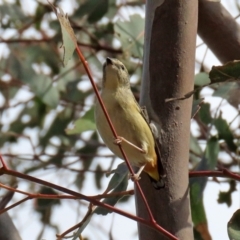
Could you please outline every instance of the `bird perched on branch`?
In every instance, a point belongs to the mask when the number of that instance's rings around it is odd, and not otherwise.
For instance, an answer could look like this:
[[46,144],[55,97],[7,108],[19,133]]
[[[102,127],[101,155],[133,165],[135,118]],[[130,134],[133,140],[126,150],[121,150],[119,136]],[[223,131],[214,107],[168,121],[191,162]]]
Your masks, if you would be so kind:
[[129,160],[131,165],[139,167],[139,171],[134,176],[134,180],[138,179],[141,172],[144,171],[149,175],[155,188],[158,189],[164,187],[165,172],[161,160],[158,135],[156,132],[156,128],[150,122],[146,113],[138,104],[130,88],[130,84],[128,72],[125,66],[117,59],[110,58],[108,57],[103,67],[103,77],[101,97],[115,129],[119,137],[115,141],[113,135],[99,102],[96,103],[95,114],[95,118],[97,129],[106,145],[114,154],[123,159],[122,153],[117,145],[120,143]]

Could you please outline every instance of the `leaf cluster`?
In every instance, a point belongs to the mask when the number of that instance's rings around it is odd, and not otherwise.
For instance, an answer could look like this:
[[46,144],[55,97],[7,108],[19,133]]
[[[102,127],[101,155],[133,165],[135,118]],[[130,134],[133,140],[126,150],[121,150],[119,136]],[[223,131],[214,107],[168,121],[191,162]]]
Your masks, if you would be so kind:
[[[104,146],[97,135],[94,120],[94,95],[81,63],[75,55],[69,60],[67,67],[62,67],[62,57],[63,53],[60,26],[56,19],[51,16],[52,8],[46,3],[37,2],[34,12],[30,14],[25,11],[18,0],[12,4],[4,2],[0,7],[2,35],[0,41],[6,50],[1,58],[0,65],[1,122],[0,145],[3,150],[3,155],[14,170],[34,175],[45,170],[57,172],[61,171],[63,175],[72,176],[64,184],[73,186],[80,191],[89,186],[89,173],[94,173],[91,188],[102,189],[102,183],[106,177],[104,173],[111,171],[115,160],[113,155],[102,154]],[[212,170],[223,167],[232,169],[238,165],[239,137],[238,126],[235,120],[240,117],[238,111],[239,101],[239,62],[232,62],[222,66],[214,67],[210,73],[202,68],[195,78],[195,88],[211,83],[210,87],[201,88],[194,93],[193,106],[194,115],[193,122],[197,131],[192,131],[190,142],[190,155],[189,162],[190,170]],[[122,11],[127,9],[136,10],[142,10],[142,1],[132,1],[121,4],[114,0],[88,0],[80,2],[78,6],[68,17],[76,35],[77,44],[81,47],[91,69],[96,82],[100,85],[102,74],[102,63],[107,56],[119,58],[127,67],[134,83],[132,87],[137,99],[142,70],[143,47],[144,41],[144,20],[138,13],[122,15]],[[196,235],[208,232],[206,215],[203,202],[203,194],[208,178],[190,179],[192,214]],[[59,205],[59,201],[38,200],[35,210],[41,214],[41,221],[51,226],[51,217],[53,206]],[[106,191],[116,192],[125,190],[127,186],[126,170],[122,175],[117,169],[110,181]],[[235,189],[234,182],[229,181],[229,191],[219,193],[218,204],[226,203],[229,207],[232,201],[231,197]],[[217,107],[213,107],[213,103],[204,98],[206,88],[211,91],[211,97],[220,100]],[[232,111],[235,115],[229,121],[222,107],[223,103],[231,107]],[[115,205],[120,196],[111,198],[104,198],[103,201],[111,205]],[[41,193],[54,194],[47,189],[29,185],[32,190],[37,190]],[[95,213],[104,215],[108,213],[104,208],[96,208]],[[7,34],[9,30],[15,32],[10,38]],[[25,146],[20,149],[16,150],[16,146]],[[61,176],[56,176],[57,180],[61,181]],[[219,183],[219,179],[211,179]],[[103,157],[106,163],[102,165]]]

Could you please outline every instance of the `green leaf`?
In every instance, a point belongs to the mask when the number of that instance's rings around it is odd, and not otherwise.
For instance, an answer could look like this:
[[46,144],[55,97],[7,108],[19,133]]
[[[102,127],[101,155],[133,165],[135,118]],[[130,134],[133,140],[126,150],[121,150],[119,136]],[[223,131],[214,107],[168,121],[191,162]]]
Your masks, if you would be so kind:
[[209,169],[214,169],[216,167],[218,158],[219,150],[219,141],[217,137],[211,137],[207,142],[206,150],[205,152],[205,156],[207,160],[207,165]]
[[[8,132],[2,133],[0,133],[0,144],[3,144],[5,139],[5,142],[9,141],[10,142],[14,142],[18,139],[16,134],[22,134],[25,128],[41,127],[44,118],[47,111],[46,105],[42,102],[40,98],[36,97],[30,102],[34,105],[27,106],[29,105],[27,104],[22,105],[24,106],[23,110],[19,113],[14,121],[10,123],[9,129]],[[22,121],[22,117],[27,115],[30,119],[27,123],[23,122]]]
[[[201,178],[195,178],[191,181],[190,182],[190,195],[191,209],[192,219],[194,224],[194,239],[211,239],[207,224],[207,220],[205,210],[203,199],[203,193],[202,195],[203,189],[202,184],[203,184],[202,180],[204,179]],[[206,177],[203,181],[207,181]]]
[[212,121],[211,113],[210,108],[210,104],[208,103],[203,103],[201,106],[201,107],[198,114],[199,114],[199,116],[202,122],[206,124],[206,125],[211,123]]
[[196,99],[198,100],[194,99],[193,102],[192,107],[191,118],[194,118],[196,114],[197,114],[200,109],[202,104],[203,104],[203,100],[205,99],[200,98],[202,99]]
[[190,137],[190,149],[192,153],[193,151],[196,155],[200,155],[202,154],[202,150],[200,146],[199,147],[199,143],[195,137],[191,134]]
[[228,83],[220,84],[220,85],[215,91],[213,94],[213,96],[218,96],[225,99],[233,106],[237,109],[240,103],[240,97],[239,99],[240,93],[240,86],[239,82],[235,83],[230,82],[232,83]]
[[12,53],[10,54],[6,63],[6,68],[8,65],[9,70],[9,74],[11,74],[13,78],[18,79],[23,82],[27,84],[31,84],[31,82],[33,82],[37,74],[34,71],[31,66],[32,63],[29,61],[28,56],[23,54],[16,46],[12,46],[12,52],[14,52],[14,54]]
[[232,133],[227,122],[220,116],[216,119],[215,118],[213,122],[218,132],[219,138],[220,139],[224,139],[228,146],[231,151],[236,151],[237,147],[234,142],[234,138]]
[[52,71],[53,74],[59,74],[60,68],[59,60],[59,56],[56,54],[51,54],[53,50],[52,45],[45,43],[39,43],[41,44],[31,46],[27,46],[22,49],[27,57],[29,62],[34,63],[39,63],[39,64],[43,63],[50,67]]
[[56,87],[53,86],[52,81],[48,76],[40,75],[36,75],[34,81],[30,83],[29,84],[31,88],[35,93],[35,94],[41,98],[44,103],[53,108],[56,108],[59,102],[59,97],[60,99],[59,93]]
[[210,83],[209,75],[208,74],[204,72],[201,72],[195,75],[194,84],[197,86],[201,86],[206,85]]
[[116,32],[118,37],[120,40],[124,51],[128,56],[132,56],[140,58],[142,58],[143,54],[144,33],[144,20],[140,15],[136,14],[130,16],[130,20],[129,21],[125,21],[123,22],[120,20],[117,21],[114,27],[115,32]]
[[[64,14],[63,10],[59,7],[58,8],[58,9],[52,4],[48,1],[48,2],[52,8],[56,15],[59,21],[61,27],[63,43],[64,52],[63,63],[63,64],[65,67],[72,56],[74,51],[77,46],[77,41],[73,30],[68,19],[67,14]],[[58,10],[59,8],[59,12]]]
[[228,192],[224,192],[220,191],[219,194],[218,199],[218,203],[223,204],[221,203],[226,203],[228,207],[230,207],[232,203],[231,194]]
[[228,191],[220,191],[219,194],[218,199],[218,203],[223,204],[221,203],[226,203],[229,208],[232,204],[232,199],[231,197],[233,192],[237,190],[236,187],[236,182],[234,180],[230,180],[229,183],[230,184],[229,189]]
[[233,215],[229,221],[227,227],[228,235],[230,240],[240,240],[240,209],[236,210],[238,211],[235,211]]
[[204,240],[201,235],[199,231],[196,230],[194,226],[193,232],[194,234],[194,240]]
[[26,23],[30,21],[31,21],[31,19],[25,15],[21,6],[15,3],[11,4],[7,2],[3,1],[0,5],[0,13],[1,19],[4,19],[4,21],[1,21],[1,28],[4,29],[10,28],[12,29],[17,28],[15,29],[20,29]]
[[[7,101],[14,98],[15,94],[18,92],[19,88],[14,86],[14,81],[11,81],[6,83],[4,82],[0,82],[0,91],[4,97]],[[1,71],[0,73],[1,75]]]
[[[127,189],[128,183],[128,174],[126,174],[121,182],[118,184],[116,188],[115,187],[111,193],[115,193],[119,192],[124,191]],[[114,206],[123,196],[113,196],[115,197],[105,198],[103,201],[103,202],[112,206]],[[97,207],[95,211],[96,214],[104,215],[108,215],[106,214],[110,213],[112,212],[108,209],[100,207]]]
[[214,91],[213,96],[219,96],[219,97],[227,99],[229,96],[230,90],[234,88],[237,84],[236,83],[228,82],[229,83],[220,84],[218,88]]
[[93,11],[89,14],[88,19],[87,17],[89,23],[94,23],[101,19],[107,12],[108,10],[108,0],[98,0],[96,5],[96,1],[94,0],[90,0],[94,2],[95,2],[94,11]]
[[111,171],[111,173],[115,173],[114,174],[111,179],[106,190],[108,192],[115,188],[125,179],[126,175],[127,173],[128,175],[128,169],[125,163],[124,162],[120,164],[119,164],[117,168],[117,169]]
[[32,69],[30,60],[32,59],[30,55],[22,56],[19,52],[19,54],[16,58],[16,56],[12,54],[10,55],[8,60],[9,62],[10,72],[13,77],[25,83],[31,88],[32,92],[42,99],[42,101],[52,108],[56,108],[59,102],[59,93],[57,89],[53,84],[52,79],[48,76],[42,74],[38,74]]
[[203,202],[203,198],[201,193],[201,189],[200,185],[196,182],[192,184],[190,184],[190,194],[191,208],[192,218],[194,225],[202,224],[203,223],[207,223],[207,220],[204,206]]
[[94,175],[95,177],[95,181],[96,187],[100,190],[102,188],[101,184],[101,180],[104,175],[103,170],[101,166],[101,165],[98,164],[95,170],[96,171]]
[[94,108],[92,108],[84,114],[84,116],[79,119],[75,121],[73,129],[67,129],[65,130],[67,134],[71,135],[72,134],[79,134],[85,131],[94,130],[96,130],[96,127],[94,119]]
[[191,134],[190,137],[190,158],[191,162],[194,166],[194,168],[196,164],[200,162],[202,154],[202,150],[197,139]]
[[[71,121],[72,117],[72,111],[73,111],[72,107],[66,107],[63,111],[58,113],[58,114],[54,119],[52,123],[46,131],[45,135],[44,136],[40,138],[40,145],[45,146],[43,147],[47,146],[51,137],[56,136],[60,138],[61,139],[67,139],[68,141],[71,140],[71,136],[67,136],[65,132],[65,129]],[[73,144],[71,143],[69,143],[69,146]]]
[[88,15],[88,17],[87,19],[89,23],[94,23],[101,19],[101,18],[107,13],[109,5],[109,1],[107,0],[97,0],[99,1],[93,0],[87,0],[82,4],[76,12],[75,15],[79,17],[80,18],[84,16],[84,15]]
[[[88,91],[84,92],[83,92],[77,88],[77,86],[79,83],[79,79],[78,79],[71,81],[67,83],[66,88],[63,93],[62,91],[61,94],[62,98],[75,103],[83,103],[85,99],[92,91],[92,89]],[[66,83],[62,82],[63,84],[62,88],[65,88],[65,84]]]
[[80,18],[81,18],[85,15],[86,15],[92,12],[92,10],[93,12],[96,5],[97,5],[95,0],[87,0],[82,4],[80,5],[78,9],[75,13],[75,15],[79,17]]
[[105,17],[108,17],[106,18],[111,19],[115,17],[118,11],[118,7],[116,3],[116,0],[108,0],[109,2],[108,7],[108,11],[105,15]]
[[236,61],[229,62],[221,66],[213,66],[209,74],[209,78],[210,76],[211,83],[215,83],[233,81],[239,81],[240,79],[240,61],[238,60]]

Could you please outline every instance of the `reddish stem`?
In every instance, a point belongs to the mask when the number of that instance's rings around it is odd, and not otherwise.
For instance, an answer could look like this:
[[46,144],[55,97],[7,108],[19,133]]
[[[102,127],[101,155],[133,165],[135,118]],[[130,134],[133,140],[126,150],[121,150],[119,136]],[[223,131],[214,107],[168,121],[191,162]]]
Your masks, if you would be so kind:
[[[90,197],[63,187],[54,184],[40,179],[11,170],[6,167],[7,168],[4,167],[0,168],[0,175],[3,174],[7,174],[13,176],[43,185],[74,196],[80,199],[82,199],[92,203],[92,204],[108,209],[113,212],[117,213],[128,218],[141,223],[152,228],[161,232],[166,236],[170,238],[168,239],[178,240],[178,238],[177,238],[158,225],[154,222],[150,222],[144,219],[129,213],[123,211],[108,204],[99,201],[94,198]],[[6,165],[1,156],[0,154],[0,161],[5,167]],[[28,197],[20,201],[25,201],[31,198]]]
[[201,177],[205,176],[210,177],[226,177],[224,178],[228,177],[235,180],[240,181],[240,175],[236,173],[231,172],[228,170],[224,168],[224,169],[216,171],[193,171],[189,172],[189,177]]
[[[118,137],[117,133],[113,125],[105,107],[97,88],[95,83],[93,79],[89,68],[87,62],[84,57],[78,45],[76,48],[78,55],[80,58],[87,73],[93,88],[99,102],[103,111],[110,128],[115,138],[117,139]],[[154,222],[155,220],[148,204],[146,199],[138,182],[139,181],[135,181],[135,183],[140,194],[147,209],[150,219],[151,222]],[[118,145],[119,147],[124,159],[131,174],[134,175],[134,172],[124,151],[121,145],[119,143]]]
[[1,210],[0,209],[0,214],[2,214],[7,211],[15,207],[28,200],[32,198],[28,196],[28,197],[25,198],[13,204],[12,205]]

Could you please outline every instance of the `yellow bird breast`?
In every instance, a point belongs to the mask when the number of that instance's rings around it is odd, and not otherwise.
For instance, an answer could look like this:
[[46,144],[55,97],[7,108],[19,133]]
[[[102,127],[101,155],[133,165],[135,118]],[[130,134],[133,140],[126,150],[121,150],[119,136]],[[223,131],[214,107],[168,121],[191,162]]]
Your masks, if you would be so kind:
[[[124,138],[133,144],[145,151],[145,153],[142,153],[138,150],[123,141],[121,144],[131,164],[135,166],[139,167],[145,164],[150,165],[149,168],[156,168],[157,163],[157,159],[155,151],[155,145],[153,136],[149,127],[142,115],[141,115],[139,106],[137,104],[132,94],[130,89],[122,88],[115,92],[107,89],[103,89],[101,96],[111,120],[118,135]],[[119,148],[114,142],[114,137],[112,132],[109,126],[99,103],[96,103],[95,115],[97,128],[103,140],[107,146],[114,154],[123,159],[122,153]]]

